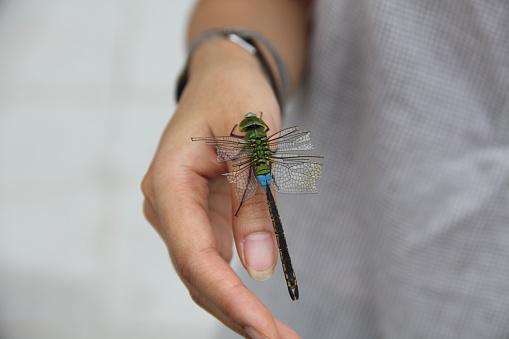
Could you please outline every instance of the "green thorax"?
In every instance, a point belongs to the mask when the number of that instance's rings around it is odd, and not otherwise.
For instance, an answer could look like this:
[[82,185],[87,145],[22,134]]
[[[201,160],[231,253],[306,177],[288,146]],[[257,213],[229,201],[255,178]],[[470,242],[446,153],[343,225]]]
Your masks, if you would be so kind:
[[250,159],[255,168],[256,174],[257,175],[270,173],[270,165],[269,160],[272,152],[271,151],[268,144],[266,132],[267,126],[262,119],[257,117],[254,113],[248,113],[240,123],[238,128],[242,132],[246,132],[245,139],[247,142],[246,149]]

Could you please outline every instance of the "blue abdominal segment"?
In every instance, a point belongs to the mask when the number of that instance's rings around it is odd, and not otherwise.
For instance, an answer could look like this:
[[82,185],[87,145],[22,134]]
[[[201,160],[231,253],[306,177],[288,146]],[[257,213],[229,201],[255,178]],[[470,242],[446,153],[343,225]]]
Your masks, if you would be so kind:
[[260,184],[263,188],[265,192],[267,191],[267,187],[270,187],[271,185],[271,175],[270,173],[266,173],[268,174],[257,175],[257,179]]

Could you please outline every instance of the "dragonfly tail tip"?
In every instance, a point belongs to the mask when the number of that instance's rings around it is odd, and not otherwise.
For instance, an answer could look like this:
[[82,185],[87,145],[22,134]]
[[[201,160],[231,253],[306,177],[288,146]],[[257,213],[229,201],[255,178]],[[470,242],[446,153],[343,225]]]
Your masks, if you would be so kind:
[[289,287],[288,288],[289,293],[292,300],[295,301],[299,299],[299,293],[298,286],[294,286],[296,287],[293,289]]

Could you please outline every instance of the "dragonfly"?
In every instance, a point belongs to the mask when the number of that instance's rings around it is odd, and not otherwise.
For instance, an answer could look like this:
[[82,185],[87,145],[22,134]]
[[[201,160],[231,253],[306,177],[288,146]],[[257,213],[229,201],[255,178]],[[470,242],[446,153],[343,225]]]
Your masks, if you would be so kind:
[[239,213],[243,203],[253,197],[261,186],[266,194],[268,206],[279,250],[282,266],[291,300],[299,300],[299,293],[296,276],[292,264],[281,220],[272,190],[281,193],[297,194],[318,193],[316,186],[316,180],[320,178],[322,163],[315,161],[324,157],[320,155],[295,153],[288,153],[288,151],[305,151],[313,149],[308,131],[300,131],[297,126],[284,129],[267,137],[268,127],[263,120],[254,113],[247,113],[238,125],[239,131],[245,136],[233,134],[237,125],[234,126],[229,136],[213,137],[194,137],[191,141],[204,141],[206,144],[217,148],[217,158],[218,162],[232,161],[233,171],[225,174],[230,184],[235,184],[235,196],[240,203],[235,216]]

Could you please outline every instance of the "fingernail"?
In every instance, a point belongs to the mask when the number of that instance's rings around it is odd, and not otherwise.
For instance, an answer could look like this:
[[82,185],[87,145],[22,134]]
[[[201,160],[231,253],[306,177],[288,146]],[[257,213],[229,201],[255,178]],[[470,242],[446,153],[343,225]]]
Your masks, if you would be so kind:
[[262,281],[271,277],[273,273],[275,261],[274,244],[273,239],[271,234],[266,232],[259,233],[254,233],[247,236],[244,241],[244,256],[246,263],[248,273],[254,280]]
[[247,326],[242,329],[248,334],[248,335],[250,339],[264,339],[264,337],[259,333],[253,329]]

